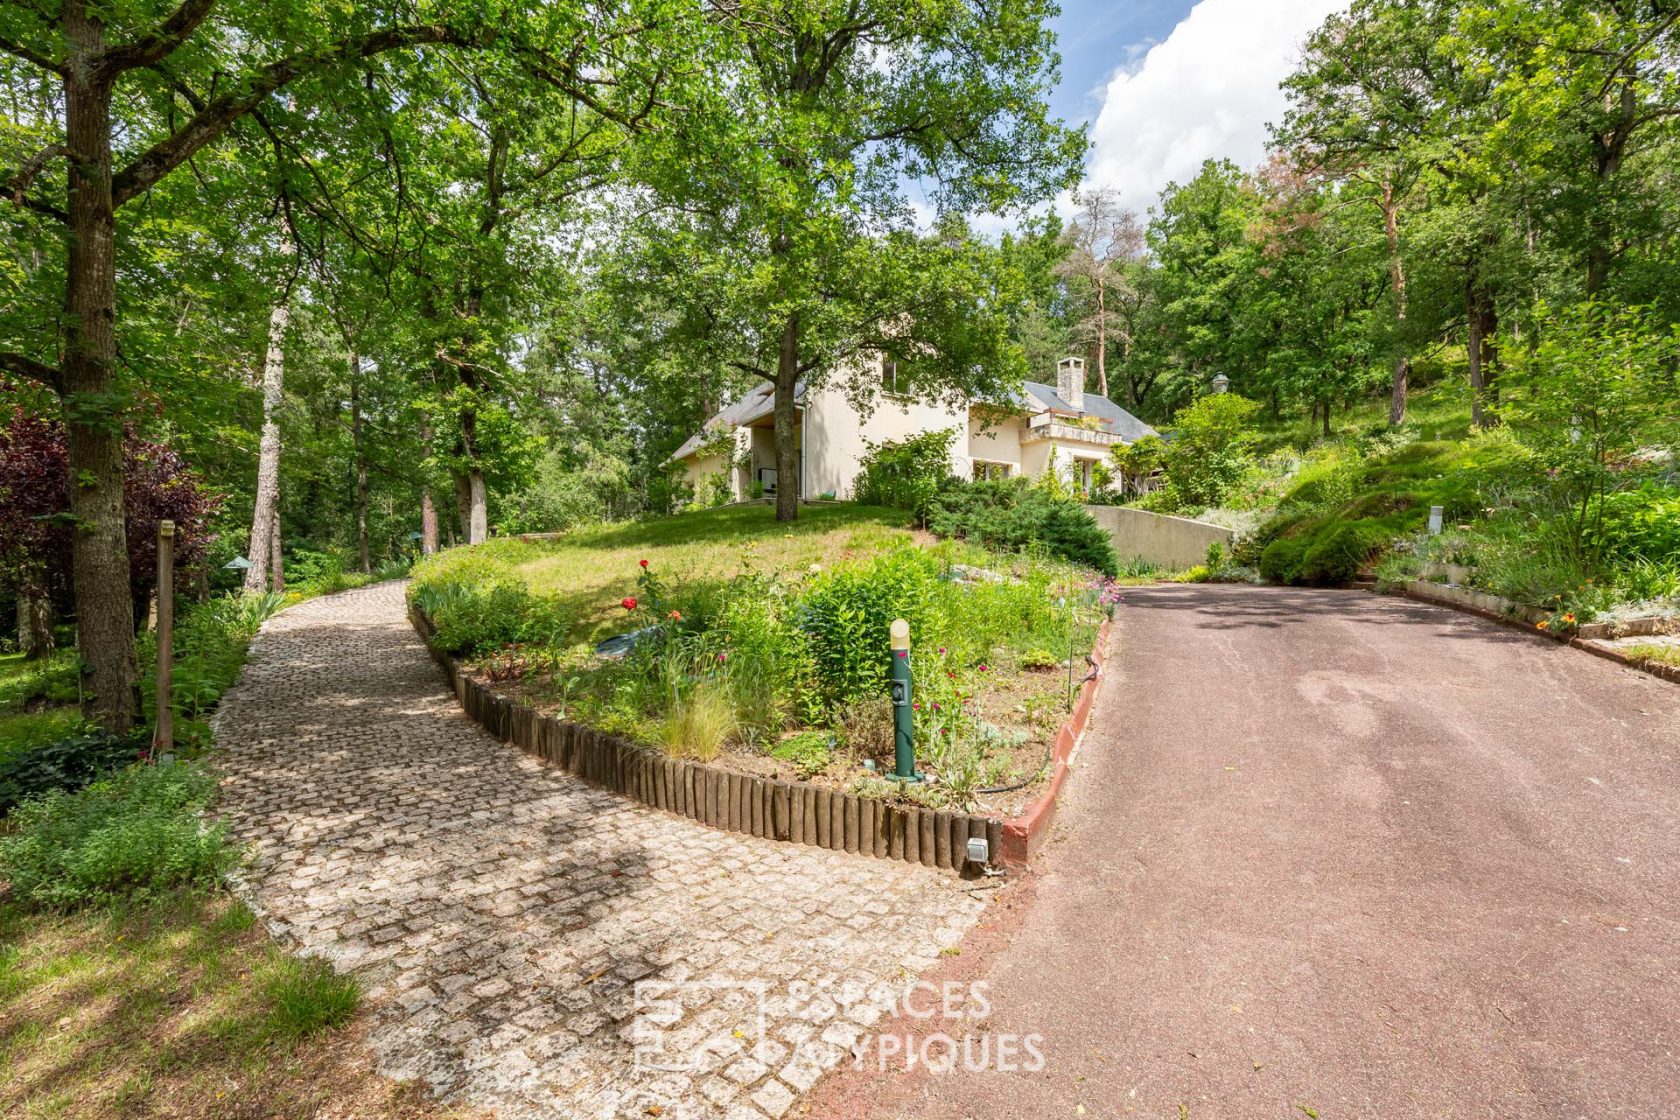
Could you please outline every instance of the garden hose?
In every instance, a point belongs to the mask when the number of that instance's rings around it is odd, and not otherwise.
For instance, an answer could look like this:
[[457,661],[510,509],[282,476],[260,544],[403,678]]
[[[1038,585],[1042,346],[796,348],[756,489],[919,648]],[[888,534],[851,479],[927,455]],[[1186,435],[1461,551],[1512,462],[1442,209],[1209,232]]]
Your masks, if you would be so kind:
[[[1031,776],[1013,784],[996,787],[983,788],[976,791],[978,795],[1012,792],[1022,788],[1031,783],[1050,763],[1053,755],[1055,740],[1053,736],[1046,748],[1045,756],[1040,766],[1033,771]],[[1090,671],[1080,680],[1081,685],[1096,678],[1099,674],[1099,669],[1093,662]],[[1088,654],[1087,660],[1091,661]]]

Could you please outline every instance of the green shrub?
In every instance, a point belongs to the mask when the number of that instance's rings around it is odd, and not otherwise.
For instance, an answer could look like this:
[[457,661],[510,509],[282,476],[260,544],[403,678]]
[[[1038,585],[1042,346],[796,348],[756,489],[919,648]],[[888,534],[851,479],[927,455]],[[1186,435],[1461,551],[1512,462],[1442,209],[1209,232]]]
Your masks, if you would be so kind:
[[11,813],[16,834],[0,838],[0,876],[9,879],[15,898],[31,906],[62,908],[123,898],[149,897],[175,887],[212,884],[237,862],[221,826],[207,824],[200,816],[214,789],[213,778],[197,764],[177,763],[169,766],[134,766],[71,793],[56,792],[24,802]]
[[1251,423],[1259,404],[1231,393],[1206,395],[1173,416],[1172,438],[1162,448],[1169,493],[1180,508],[1217,506],[1241,484],[1253,461],[1251,452],[1257,435]]
[[488,545],[440,553],[415,565],[408,598],[431,620],[435,628],[434,645],[449,653],[465,655],[484,652],[517,642],[545,639],[551,634],[564,631],[566,619],[556,603],[532,594],[514,565],[498,553],[517,552]]
[[1020,478],[966,482],[950,482],[931,501],[927,521],[928,529],[943,537],[965,539],[989,548],[1019,552],[1038,547],[1050,554],[1113,576],[1118,571],[1118,561],[1108,534],[1077,501],[1056,497]]
[[1659,565],[1680,564],[1680,489],[1648,484],[1639,488],[1609,495],[1604,499],[1600,523],[1588,531],[1588,544],[1596,555],[1608,562],[1625,563],[1640,559]]
[[1307,582],[1318,584],[1341,584],[1354,579],[1360,572],[1391,539],[1391,532],[1379,522],[1341,522],[1314,537],[1301,555],[1299,578]]
[[800,779],[809,778],[827,768],[832,756],[833,746],[829,735],[824,732],[809,730],[796,733],[776,743],[769,751],[771,757],[791,764]]
[[136,762],[149,748],[150,734],[145,729],[121,737],[99,729],[90,732],[26,747],[0,761],[0,817],[26,799],[54,791],[79,789],[106,772]]
[[875,443],[865,440],[867,451],[862,460],[862,470],[854,483],[854,497],[859,503],[908,510],[925,522],[931,502],[951,474],[951,449],[957,433],[955,429],[938,429],[921,433],[898,442]]
[[1302,573],[1307,542],[1296,538],[1278,538],[1265,546],[1259,557],[1259,570],[1262,578],[1271,583],[1286,584],[1295,582]]
[[913,547],[903,547],[865,562],[842,565],[819,575],[806,585],[800,604],[800,627],[806,634],[825,703],[828,707],[886,691],[890,623],[896,618],[907,619],[913,636],[930,632],[935,613],[934,602],[942,566],[936,557]]

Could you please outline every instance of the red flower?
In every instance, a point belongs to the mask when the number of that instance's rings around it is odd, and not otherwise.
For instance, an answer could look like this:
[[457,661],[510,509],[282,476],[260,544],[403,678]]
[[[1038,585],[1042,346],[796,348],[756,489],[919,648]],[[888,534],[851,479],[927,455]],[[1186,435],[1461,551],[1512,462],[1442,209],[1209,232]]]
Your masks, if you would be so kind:
[[637,609],[638,603],[636,598],[632,596],[622,599],[620,605],[628,611],[633,611]]
[[647,559],[643,559],[639,561],[640,568],[647,569],[649,565],[649,561]]

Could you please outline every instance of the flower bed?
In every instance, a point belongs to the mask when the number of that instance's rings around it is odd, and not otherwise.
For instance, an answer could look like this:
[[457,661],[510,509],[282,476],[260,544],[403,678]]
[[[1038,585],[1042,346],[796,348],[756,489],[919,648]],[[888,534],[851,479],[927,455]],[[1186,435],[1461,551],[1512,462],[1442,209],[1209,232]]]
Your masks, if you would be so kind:
[[[433,646],[461,657],[460,672],[497,694],[564,722],[586,725],[676,759],[704,762],[769,782],[800,781],[873,800],[1000,817],[1016,816],[1041,796],[1053,774],[1054,746],[1084,677],[1101,625],[1116,600],[1114,587],[1080,567],[901,535],[876,541],[873,548],[831,548],[818,559],[766,570],[751,536],[741,542],[733,572],[669,579],[685,558],[660,543],[624,565],[635,572],[630,586],[598,581],[621,622],[598,653],[600,603],[562,587],[545,595],[529,589],[553,584],[542,544],[458,550],[418,568],[410,599],[434,621]],[[893,765],[887,627],[898,616],[911,621],[917,764],[930,780],[910,785],[885,780]],[[691,538],[707,541],[712,524],[695,514]]]

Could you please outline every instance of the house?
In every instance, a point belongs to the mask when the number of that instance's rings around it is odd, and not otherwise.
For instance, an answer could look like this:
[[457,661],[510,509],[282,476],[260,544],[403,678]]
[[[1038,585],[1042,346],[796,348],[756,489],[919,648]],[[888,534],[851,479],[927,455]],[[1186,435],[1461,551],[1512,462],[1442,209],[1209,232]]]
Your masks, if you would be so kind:
[[[1070,356],[1059,361],[1055,386],[1029,381],[1008,399],[953,406],[923,402],[895,392],[896,364],[889,359],[873,359],[879,379],[872,410],[866,417],[839,389],[796,387],[799,478],[794,481],[801,497],[849,497],[867,451],[865,441],[890,442],[935,429],[955,429],[950,470],[959,477],[1039,476],[1053,466],[1069,482],[1089,490],[1094,467],[1108,456],[1111,447],[1158,433],[1106,397],[1084,391],[1085,360]],[[778,488],[773,426],[773,388],[762,384],[722,410],[671,457],[702,501],[741,500],[759,491],[772,494]]]

